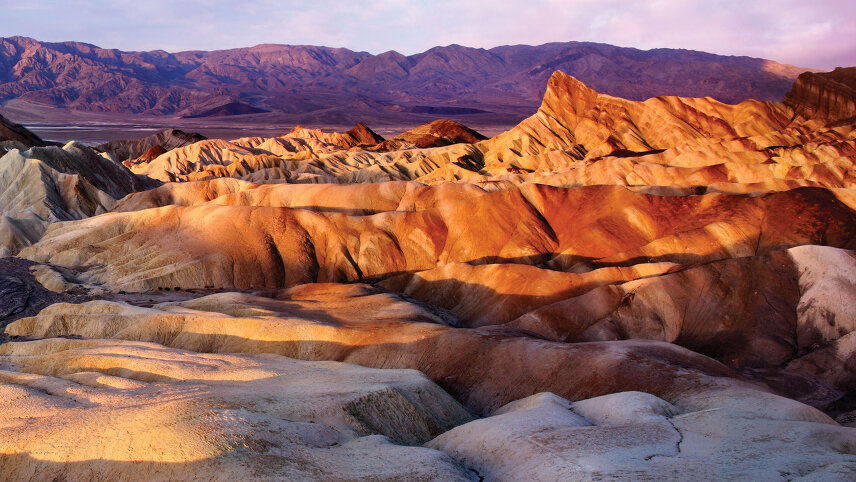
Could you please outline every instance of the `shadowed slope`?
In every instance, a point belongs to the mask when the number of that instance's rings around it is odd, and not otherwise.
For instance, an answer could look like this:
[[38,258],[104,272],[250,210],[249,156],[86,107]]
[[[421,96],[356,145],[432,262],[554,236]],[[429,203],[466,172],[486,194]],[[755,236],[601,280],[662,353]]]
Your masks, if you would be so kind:
[[158,152],[151,149],[159,149],[165,152],[176,148],[184,146],[207,139],[203,136],[196,133],[189,133],[176,129],[166,129],[150,136],[139,139],[113,141],[97,146],[97,149],[107,152],[119,161],[126,161],[141,157],[145,157],[145,154],[152,152]]
[[7,141],[17,142],[22,144],[27,147],[40,146],[45,145],[43,140],[35,134],[21,125],[13,123],[8,119],[0,115],[0,149],[8,150],[3,148],[3,143]]
[[786,96],[783,102],[805,117],[823,119],[829,121],[836,121],[847,119],[852,123],[856,114],[856,67],[836,68],[833,72],[821,73],[806,72],[799,76],[790,92]]
[[[734,392],[735,400],[745,397],[767,397],[763,389],[742,380],[718,362],[668,343],[646,341],[564,344],[527,337],[518,332],[486,328],[474,330],[447,327],[435,313],[364,285],[308,284],[280,293],[277,300],[226,292],[181,303],[160,304],[150,309],[99,300],[79,305],[57,304],[42,311],[38,316],[17,321],[6,329],[10,335],[47,337],[76,335],[88,338],[115,338],[153,342],[187,350],[227,353],[274,353],[310,360],[335,360],[382,368],[414,368],[423,372],[472,410],[481,414],[511,401],[545,390],[576,399],[627,390],[640,390],[653,393],[679,405],[699,409],[707,406],[704,393]],[[827,421],[821,413],[807,407],[799,409]]]
[[547,263],[562,269],[574,269],[580,262],[600,266],[627,266],[647,261],[690,263],[733,257],[764,254],[773,250],[805,244],[817,244],[856,249],[856,214],[826,190],[806,188],[762,197],[710,195],[687,198],[641,195],[617,187],[595,187],[567,190],[536,186],[522,190],[510,189],[484,194],[466,201],[438,197],[436,207],[414,212],[391,211],[369,216],[351,216],[300,209],[211,205],[184,207],[173,206],[126,213],[113,213],[78,222],[51,226],[45,238],[21,254],[35,261],[84,267],[86,281],[104,283],[112,289],[143,291],[165,287],[274,288],[316,281],[350,281],[430,268],[453,262],[485,263],[510,261],[527,264]]
[[24,151],[14,149],[0,157],[0,256],[6,256],[39,239],[49,223],[84,218],[105,212],[112,208],[116,201],[131,192],[142,190],[148,185],[125,168],[99,155],[90,148],[74,143],[70,143],[63,147],[34,147]]

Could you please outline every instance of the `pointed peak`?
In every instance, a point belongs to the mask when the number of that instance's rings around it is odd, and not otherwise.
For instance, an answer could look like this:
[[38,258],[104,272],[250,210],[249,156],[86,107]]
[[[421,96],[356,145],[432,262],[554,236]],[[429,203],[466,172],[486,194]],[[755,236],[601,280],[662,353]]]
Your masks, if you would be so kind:
[[541,108],[552,110],[558,109],[565,110],[569,109],[575,112],[583,112],[591,108],[600,94],[578,79],[562,71],[555,71],[548,81]]
[[361,144],[374,145],[384,141],[385,139],[371,129],[365,124],[359,121],[353,128],[346,132]]
[[472,143],[487,139],[487,137],[459,122],[448,119],[437,119],[421,126],[423,129],[427,128],[430,133],[437,136],[442,137],[456,138],[463,139],[467,142]]
[[599,95],[599,93],[577,78],[562,71],[558,70],[553,72],[547,84],[547,91],[554,90],[573,92],[579,92],[588,95]]

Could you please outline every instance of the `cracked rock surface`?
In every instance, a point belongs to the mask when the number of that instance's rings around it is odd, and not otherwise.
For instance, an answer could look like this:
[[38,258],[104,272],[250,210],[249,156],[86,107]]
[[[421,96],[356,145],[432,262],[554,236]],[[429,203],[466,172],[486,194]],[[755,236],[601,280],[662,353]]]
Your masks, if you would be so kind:
[[0,318],[4,318],[19,313],[25,309],[29,298],[31,289],[23,281],[18,278],[10,276],[0,277],[0,298],[3,299],[3,303],[0,307]]
[[594,479],[671,480],[767,480],[803,477],[815,480],[847,480],[856,468],[856,454],[844,452],[856,441],[853,429],[807,419],[794,412],[758,414],[754,407],[736,405],[706,410],[684,412],[662,399],[646,393],[622,392],[580,401],[574,403],[550,393],[541,393],[506,405],[488,417],[459,426],[429,442],[427,446],[449,453],[487,480],[590,480]]

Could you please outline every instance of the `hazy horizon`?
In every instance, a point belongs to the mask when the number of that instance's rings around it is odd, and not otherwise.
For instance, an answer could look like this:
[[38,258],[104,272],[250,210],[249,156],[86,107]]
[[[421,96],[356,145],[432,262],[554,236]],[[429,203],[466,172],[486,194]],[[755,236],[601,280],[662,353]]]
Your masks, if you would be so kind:
[[357,4],[320,0],[311,4],[257,0],[236,5],[232,2],[192,0],[176,4],[162,0],[143,2],[94,0],[84,1],[39,0],[3,8],[6,21],[0,27],[0,37],[19,35],[50,42],[77,41],[128,51],[153,50],[179,51],[232,49],[263,44],[313,45],[378,53],[393,50],[409,56],[435,47],[456,44],[478,48],[520,44],[529,45],[573,41],[602,43],[645,50],[660,48],[695,50],[718,54],[757,57],[806,68],[821,69],[856,65],[856,49],[852,49],[852,39],[856,38],[856,3],[843,0],[821,0],[808,3],[796,0],[778,0],[763,2],[661,0],[632,4],[617,0],[535,1],[481,2],[377,0]]

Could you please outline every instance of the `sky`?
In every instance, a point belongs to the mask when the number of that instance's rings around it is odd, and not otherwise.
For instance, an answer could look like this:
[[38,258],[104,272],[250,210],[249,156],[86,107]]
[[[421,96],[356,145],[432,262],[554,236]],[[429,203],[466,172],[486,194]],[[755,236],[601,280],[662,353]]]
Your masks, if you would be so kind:
[[45,41],[75,40],[123,50],[208,50],[243,47],[266,43],[324,45],[374,53],[395,50],[408,55],[439,45],[458,44],[483,48],[513,44],[538,44],[561,41],[591,41],[644,49],[667,47],[700,50],[721,54],[759,57],[808,68],[830,69],[836,66],[856,66],[856,0],[492,0],[366,0],[344,1],[322,0],[63,0],[0,0],[0,37],[23,35]]

